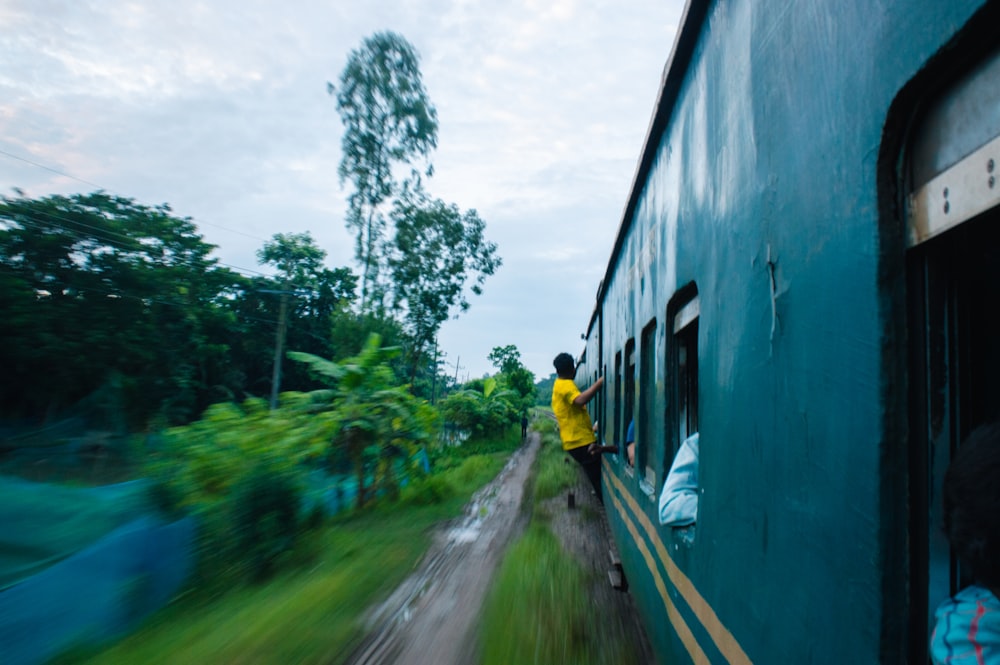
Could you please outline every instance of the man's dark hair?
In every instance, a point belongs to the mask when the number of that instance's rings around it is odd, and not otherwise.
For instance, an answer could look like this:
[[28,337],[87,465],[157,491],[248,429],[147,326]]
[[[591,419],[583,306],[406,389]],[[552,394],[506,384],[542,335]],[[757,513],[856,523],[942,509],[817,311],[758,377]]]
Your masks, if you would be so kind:
[[570,354],[564,352],[557,355],[554,360],[553,364],[556,370],[557,374],[560,378],[567,378],[573,375],[575,368],[575,362],[573,358]]
[[946,472],[943,489],[943,522],[945,534],[962,563],[969,567],[975,582],[995,592],[1000,588],[1000,422],[976,428],[963,442]]

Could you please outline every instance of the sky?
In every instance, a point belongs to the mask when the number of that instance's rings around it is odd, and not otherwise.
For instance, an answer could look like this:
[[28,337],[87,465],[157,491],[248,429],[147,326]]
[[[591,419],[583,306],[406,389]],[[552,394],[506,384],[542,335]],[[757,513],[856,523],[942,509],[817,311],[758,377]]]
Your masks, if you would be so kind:
[[308,231],[327,254],[328,267],[349,266],[357,273],[353,237],[343,225],[350,188],[337,180],[343,126],[326,83],[336,83],[351,51],[374,32],[390,30],[403,35],[419,52],[424,85],[439,116],[438,149],[430,156],[436,173],[426,186],[432,196],[478,212],[504,263],[464,314],[444,324],[438,338],[449,371],[462,380],[496,372],[486,357],[495,346],[516,345],[526,366],[540,379],[553,372],[551,359],[562,350],[578,355],[624,209],[661,80],[683,10],[683,0],[284,0],[0,0],[0,194],[12,196],[16,187],[31,197],[102,190],[148,205],[169,204],[178,216],[191,218],[220,261],[243,272],[268,271],[257,263],[255,252],[276,233]]

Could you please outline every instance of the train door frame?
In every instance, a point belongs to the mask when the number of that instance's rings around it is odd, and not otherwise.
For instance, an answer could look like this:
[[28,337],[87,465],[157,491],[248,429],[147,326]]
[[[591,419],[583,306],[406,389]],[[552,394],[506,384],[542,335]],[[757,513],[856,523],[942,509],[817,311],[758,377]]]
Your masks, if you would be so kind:
[[[985,105],[997,108],[1000,97],[1000,42],[984,27],[997,22],[978,17],[900,91],[887,118],[880,164],[881,249],[880,276],[886,326],[886,452],[882,474],[884,515],[906,514],[905,525],[885,524],[883,637],[906,652],[908,662],[926,662],[934,608],[965,581],[940,529],[940,489],[945,468],[958,444],[983,418],[984,407],[970,369],[977,348],[982,348],[983,307],[982,296],[987,287],[974,281],[975,270],[984,270],[970,258],[984,251],[985,239],[998,243],[1000,232],[985,230],[984,219],[1000,222],[1000,186],[990,179],[987,151],[996,151],[994,172],[1000,162],[1000,115],[976,113]],[[905,621],[900,619],[896,601],[908,608]],[[906,469],[905,480],[893,471],[895,466]],[[987,260],[986,266],[997,266],[999,261]]]

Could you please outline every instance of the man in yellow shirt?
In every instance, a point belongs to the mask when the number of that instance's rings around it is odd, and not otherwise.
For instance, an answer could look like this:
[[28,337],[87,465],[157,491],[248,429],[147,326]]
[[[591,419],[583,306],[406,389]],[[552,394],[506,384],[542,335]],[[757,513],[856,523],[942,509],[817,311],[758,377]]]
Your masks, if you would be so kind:
[[567,353],[560,353],[553,361],[557,376],[553,389],[551,406],[558,423],[563,449],[569,454],[582,466],[598,497],[602,502],[601,477],[601,459],[599,454],[595,454],[587,448],[595,442],[595,435],[589,414],[585,407],[603,385],[605,379],[601,376],[593,385],[581,392],[574,382],[576,366],[572,356]]

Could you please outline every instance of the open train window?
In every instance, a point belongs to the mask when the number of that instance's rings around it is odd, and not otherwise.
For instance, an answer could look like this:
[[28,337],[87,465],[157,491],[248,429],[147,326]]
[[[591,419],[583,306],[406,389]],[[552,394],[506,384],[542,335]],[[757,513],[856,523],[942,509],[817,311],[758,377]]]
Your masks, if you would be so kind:
[[607,386],[608,376],[608,366],[604,364],[601,368],[601,376],[604,376],[605,387],[601,389],[601,396],[598,402],[598,406],[597,417],[601,424],[598,435],[602,443],[605,443],[604,438],[604,433],[608,431],[608,425],[607,421],[608,413],[608,390]]
[[910,516],[911,662],[925,662],[935,606],[970,582],[953,557],[941,529],[941,490],[944,473],[960,442],[976,427],[997,418],[1000,405],[1000,384],[994,379],[1000,372],[1000,330],[994,310],[1000,299],[1000,140],[1000,52],[996,52],[930,104],[908,153],[908,195],[906,271],[910,343]]
[[668,375],[673,381],[666,414],[667,432],[673,432],[672,443],[664,452],[670,454],[665,459],[666,474],[658,503],[659,524],[672,527],[671,534],[675,546],[691,547],[694,542],[700,492],[698,469],[699,462],[698,349],[700,302],[695,284],[691,283],[680,290],[668,305],[669,342],[667,346],[667,361]]
[[653,441],[652,417],[655,397],[655,348],[656,320],[652,319],[642,330],[640,341],[639,384],[638,396],[639,400],[635,432],[637,445],[636,450],[636,468],[642,470],[643,474],[640,479],[641,488],[651,497],[655,495],[656,487],[656,470],[650,464],[652,458],[650,451]]
[[676,435],[673,448],[674,452],[685,439],[698,431],[698,325],[700,313],[700,305],[696,290],[681,301],[672,316],[673,352],[674,402]]
[[622,421],[622,354],[620,351],[615,354],[614,369],[614,391],[613,396],[614,428],[613,432],[614,444],[619,446],[621,456],[625,457],[625,452],[623,444],[624,438],[624,433]]
[[624,388],[623,399],[624,411],[622,436],[622,440],[627,444],[626,435],[630,425],[635,417],[634,407],[635,393],[635,365],[636,361],[635,356],[635,338],[626,341],[625,351]]

